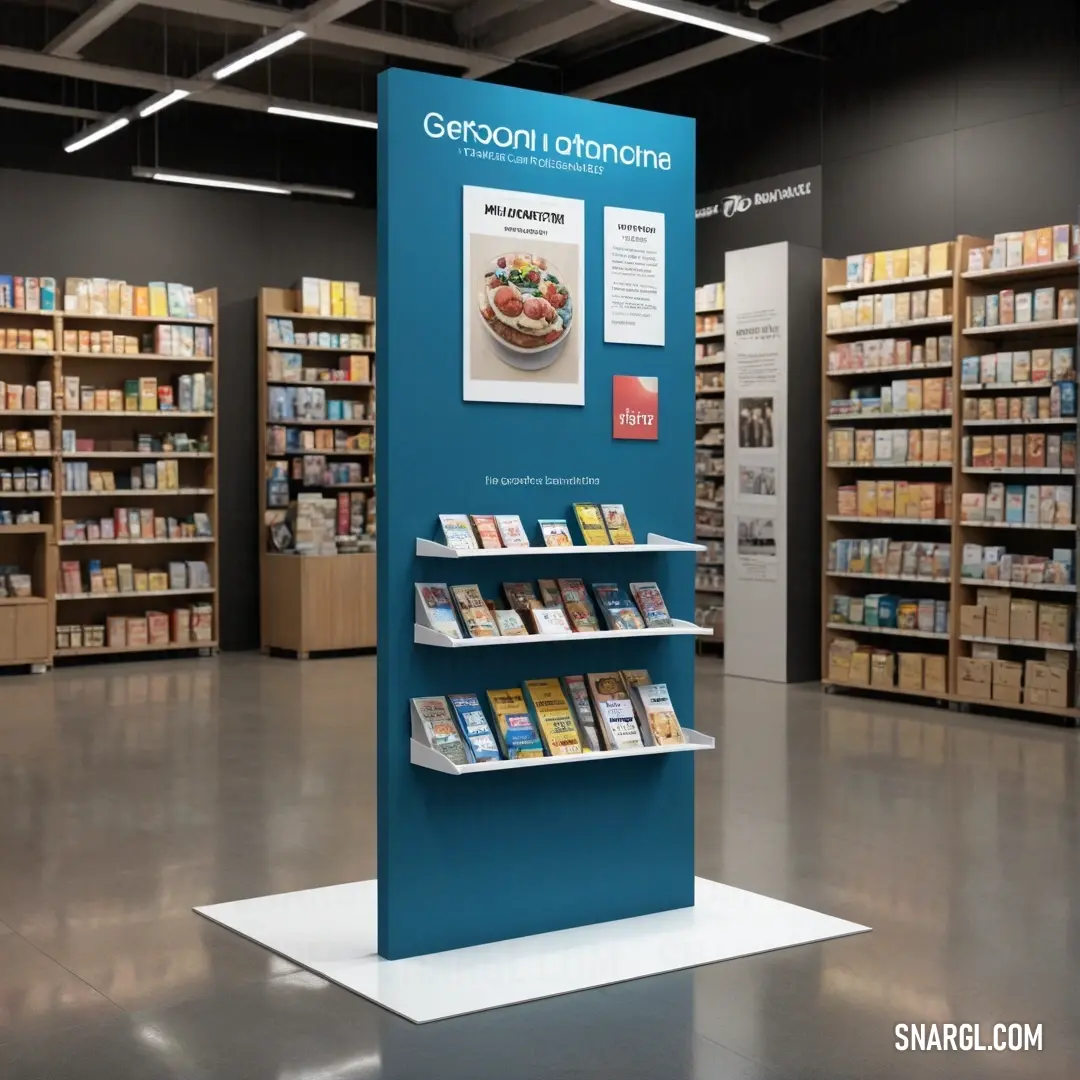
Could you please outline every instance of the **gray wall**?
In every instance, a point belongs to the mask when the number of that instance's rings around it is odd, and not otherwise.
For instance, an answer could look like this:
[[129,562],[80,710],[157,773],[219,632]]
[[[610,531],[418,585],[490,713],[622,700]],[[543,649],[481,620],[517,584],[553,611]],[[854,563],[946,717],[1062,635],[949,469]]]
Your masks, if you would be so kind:
[[262,286],[289,286],[304,274],[358,280],[365,291],[375,291],[375,222],[372,210],[279,198],[120,181],[0,170],[0,205],[4,205],[3,272],[55,276],[107,276],[135,282],[167,280],[220,289],[219,368],[220,589],[222,646],[230,650],[258,647],[258,472],[256,296]]

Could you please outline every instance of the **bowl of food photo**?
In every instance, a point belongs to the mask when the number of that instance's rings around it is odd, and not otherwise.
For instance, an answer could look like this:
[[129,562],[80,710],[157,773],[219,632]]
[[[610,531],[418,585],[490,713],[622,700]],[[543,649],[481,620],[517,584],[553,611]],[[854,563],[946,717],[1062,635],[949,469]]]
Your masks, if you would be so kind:
[[571,330],[573,317],[573,300],[557,269],[539,255],[516,252],[498,256],[485,267],[478,300],[479,315],[502,360],[511,366],[525,370],[542,370],[556,361]]

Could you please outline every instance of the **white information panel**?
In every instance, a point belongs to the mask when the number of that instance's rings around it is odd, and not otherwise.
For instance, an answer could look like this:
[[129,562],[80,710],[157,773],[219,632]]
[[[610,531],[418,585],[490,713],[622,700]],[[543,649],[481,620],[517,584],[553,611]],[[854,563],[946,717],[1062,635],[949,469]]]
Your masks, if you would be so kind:
[[604,212],[605,262],[604,266],[605,298],[604,341],[610,343],[637,344],[663,347],[665,343],[665,221],[663,213],[605,206]]
[[787,676],[786,454],[788,371],[788,244],[780,243],[726,253],[725,535],[725,674],[785,683]]

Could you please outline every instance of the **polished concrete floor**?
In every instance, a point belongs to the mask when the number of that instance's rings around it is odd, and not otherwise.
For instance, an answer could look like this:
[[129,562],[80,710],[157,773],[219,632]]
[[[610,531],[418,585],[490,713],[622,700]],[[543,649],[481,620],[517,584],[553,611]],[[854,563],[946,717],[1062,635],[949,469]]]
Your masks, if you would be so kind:
[[[717,753],[697,755],[697,873],[873,926],[872,933],[420,1027],[388,1014],[192,914],[195,905],[374,876],[373,659],[295,662],[244,654],[214,660],[99,667],[0,680],[0,1078],[375,1080],[1000,1080],[1066,1080],[1080,1076],[1080,738],[1063,730],[823,694],[814,686],[787,688],[723,678],[717,661],[700,661],[696,725],[717,737]],[[1042,1023],[1042,1053],[898,1053],[893,1047],[896,1023]]]

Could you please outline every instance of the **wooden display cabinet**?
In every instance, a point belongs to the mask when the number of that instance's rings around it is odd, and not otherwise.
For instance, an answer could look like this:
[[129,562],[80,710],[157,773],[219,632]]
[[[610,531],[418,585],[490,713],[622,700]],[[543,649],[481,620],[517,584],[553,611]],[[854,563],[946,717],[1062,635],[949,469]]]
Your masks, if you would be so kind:
[[54,628],[54,588],[57,551],[52,543],[52,527],[44,523],[0,527],[0,565],[14,565],[31,575],[33,595],[28,597],[0,597],[0,667],[28,666],[40,671],[52,665],[53,658]]

